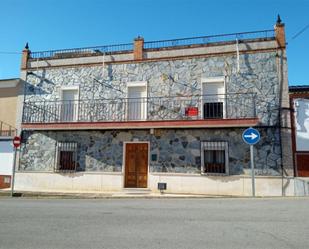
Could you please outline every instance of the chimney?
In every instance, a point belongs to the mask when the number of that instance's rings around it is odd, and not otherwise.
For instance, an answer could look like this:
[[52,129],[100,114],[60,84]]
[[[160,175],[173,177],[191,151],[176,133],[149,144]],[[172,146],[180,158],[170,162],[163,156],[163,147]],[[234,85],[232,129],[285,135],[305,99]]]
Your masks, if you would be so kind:
[[26,70],[27,68],[27,64],[30,53],[29,46],[28,47],[28,42],[27,42],[24,49],[23,49],[22,53],[21,66],[21,70]]
[[280,15],[278,15],[277,20],[275,27],[275,35],[277,43],[279,48],[284,48],[286,47],[285,30],[285,25],[281,20]]
[[143,58],[143,54],[144,38],[139,36],[138,37],[134,39],[134,60],[142,60]]

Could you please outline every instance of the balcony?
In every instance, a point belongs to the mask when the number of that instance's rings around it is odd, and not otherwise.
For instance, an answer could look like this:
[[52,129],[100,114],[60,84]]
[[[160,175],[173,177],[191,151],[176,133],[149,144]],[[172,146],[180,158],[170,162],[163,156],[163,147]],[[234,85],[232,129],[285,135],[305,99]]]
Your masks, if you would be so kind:
[[204,95],[182,96],[136,98],[102,99],[90,100],[81,99],[77,101],[48,101],[24,102],[23,119],[23,128],[27,129],[84,129],[147,128],[180,127],[212,127],[249,126],[257,124],[255,105],[255,94],[229,94],[225,95]]
[[15,136],[16,136],[17,133],[16,128],[15,128],[9,124],[6,123],[2,121],[0,121],[0,139],[3,138],[11,138]]

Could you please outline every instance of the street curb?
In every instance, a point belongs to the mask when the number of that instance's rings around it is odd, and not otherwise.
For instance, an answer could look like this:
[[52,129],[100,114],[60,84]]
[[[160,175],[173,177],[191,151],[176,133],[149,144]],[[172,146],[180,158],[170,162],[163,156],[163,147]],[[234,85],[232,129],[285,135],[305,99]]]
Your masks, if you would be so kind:
[[[260,196],[256,197],[244,196],[217,196],[211,195],[177,194],[172,194],[166,193],[162,194],[156,193],[151,194],[151,193],[146,194],[142,193],[124,193],[120,192],[110,193],[81,193],[41,192],[19,191],[15,191],[13,198],[46,199],[253,199],[251,200],[258,199],[306,199],[309,197],[303,196],[265,196],[267,197]],[[0,190],[0,198],[6,198],[11,197],[11,190]]]
[[[38,192],[18,191],[14,193],[14,197],[28,198],[49,199],[171,199],[202,198],[239,198],[236,196],[221,196],[201,195],[179,194],[146,194],[124,193],[65,193],[43,192]],[[11,197],[11,191],[0,191],[0,197]]]

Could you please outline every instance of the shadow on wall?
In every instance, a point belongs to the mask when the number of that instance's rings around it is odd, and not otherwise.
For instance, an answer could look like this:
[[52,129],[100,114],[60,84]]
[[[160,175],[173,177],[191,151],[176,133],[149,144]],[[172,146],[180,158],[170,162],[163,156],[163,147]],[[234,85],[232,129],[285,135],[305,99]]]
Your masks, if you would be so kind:
[[50,85],[55,85],[53,82],[45,78],[46,72],[45,68],[44,70],[43,68],[41,76],[37,73],[32,72],[28,72],[27,77],[30,77],[29,81],[33,78],[40,81],[36,84],[30,83],[26,81],[22,81],[24,82],[24,88],[25,98],[26,100],[28,96],[37,95],[41,95],[50,93],[45,90],[44,89],[44,83],[46,83]]
[[[250,64],[249,59],[249,54],[244,54],[244,59],[246,67],[247,67],[248,73],[253,74],[254,71]],[[247,45],[249,44],[244,43],[245,46],[247,51],[251,50],[251,46]]]

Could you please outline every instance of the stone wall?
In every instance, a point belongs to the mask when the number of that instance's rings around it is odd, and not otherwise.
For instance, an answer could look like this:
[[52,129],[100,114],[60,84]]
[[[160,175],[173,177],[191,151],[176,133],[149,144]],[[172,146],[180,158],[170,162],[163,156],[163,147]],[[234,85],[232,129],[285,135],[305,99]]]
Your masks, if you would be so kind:
[[[243,129],[233,128],[228,129],[157,129],[153,135],[148,130],[78,131],[48,131],[24,132],[24,142],[21,148],[20,171],[53,171],[55,166],[56,150],[57,142],[78,142],[78,171],[107,172],[121,172],[123,164],[123,145],[125,141],[150,141],[150,172],[193,173],[200,173],[201,167],[201,141],[228,141],[229,145],[229,172],[231,175],[246,174],[250,174],[250,159],[249,146],[243,142],[241,136]],[[281,156],[279,130],[272,128],[260,128],[262,140],[255,146],[256,175],[280,175],[281,169]]]
[[[87,100],[99,99],[101,101],[109,99],[117,99],[127,97],[127,82],[138,81],[147,81],[148,85],[148,97],[163,97],[174,96],[181,97],[201,94],[201,79],[209,77],[225,76],[226,82],[226,94],[242,94],[242,100],[236,100],[234,105],[227,107],[229,113],[233,113],[232,109],[239,110],[245,107],[250,96],[245,93],[253,93],[257,94],[255,106],[262,125],[278,125],[279,98],[279,86],[275,52],[260,53],[244,54],[240,55],[240,71],[236,73],[237,63],[235,55],[202,58],[184,59],[165,61],[136,63],[120,64],[109,64],[104,67],[100,66],[65,68],[57,68],[34,71],[27,76],[26,97],[26,102],[44,100],[60,100],[60,90],[62,86],[79,86],[80,92],[80,99]],[[115,106],[115,112],[122,117],[121,113],[125,108],[120,104]],[[242,112],[249,113],[253,108],[252,103]],[[155,108],[152,113],[160,113]],[[161,112],[161,117],[166,114]],[[106,118],[102,116],[102,121]]]

